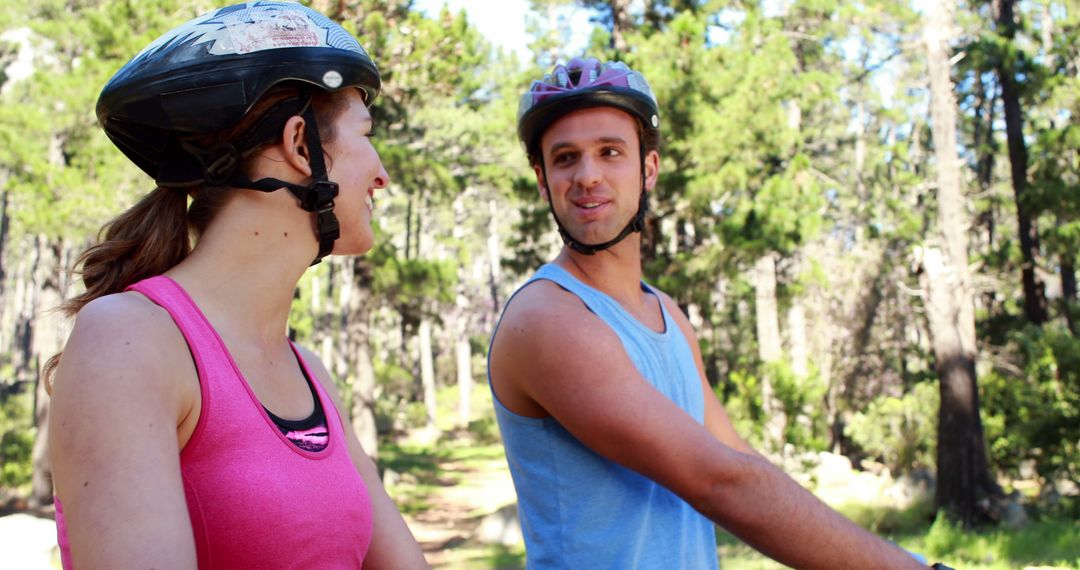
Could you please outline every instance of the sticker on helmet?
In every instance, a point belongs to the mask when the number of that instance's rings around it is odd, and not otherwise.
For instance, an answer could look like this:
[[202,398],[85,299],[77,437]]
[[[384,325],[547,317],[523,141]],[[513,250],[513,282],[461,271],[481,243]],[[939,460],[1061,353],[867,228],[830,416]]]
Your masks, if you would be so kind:
[[323,75],[322,80],[325,85],[331,89],[335,89],[341,85],[343,81],[342,75],[337,70],[329,70]]
[[365,55],[365,51],[351,35],[330,19],[302,5],[289,2],[250,2],[219,9],[196,18],[172,30],[154,41],[133,58],[132,63],[152,57],[159,52],[190,46],[209,44],[205,53],[216,56],[249,53],[272,49],[296,47],[329,47],[352,51]]
[[211,48],[210,53],[217,55],[228,53],[244,54],[269,49],[288,47],[303,47],[324,45],[323,35],[326,31],[316,27],[306,15],[293,11],[280,10],[252,12],[246,18],[241,11],[238,18],[230,14],[221,19],[224,26],[220,31],[219,39]]

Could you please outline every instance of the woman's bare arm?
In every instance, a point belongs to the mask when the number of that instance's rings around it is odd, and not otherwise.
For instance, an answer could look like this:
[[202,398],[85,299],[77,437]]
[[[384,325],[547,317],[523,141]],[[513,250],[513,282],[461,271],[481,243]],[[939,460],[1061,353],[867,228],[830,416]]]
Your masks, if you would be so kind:
[[196,550],[182,484],[177,429],[198,399],[197,377],[183,338],[166,312],[135,293],[126,293],[99,298],[81,310],[57,371],[52,391],[49,434],[55,490],[64,508],[74,567],[82,569],[142,568],[195,569]]

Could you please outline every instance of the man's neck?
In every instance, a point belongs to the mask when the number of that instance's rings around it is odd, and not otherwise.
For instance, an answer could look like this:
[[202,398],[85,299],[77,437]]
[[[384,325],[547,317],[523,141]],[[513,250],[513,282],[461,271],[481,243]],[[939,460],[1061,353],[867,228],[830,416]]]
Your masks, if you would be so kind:
[[642,278],[640,247],[640,234],[634,234],[612,247],[591,255],[582,254],[564,246],[553,262],[569,272],[583,283],[608,295],[627,306],[635,306],[645,302],[645,297],[640,285]]

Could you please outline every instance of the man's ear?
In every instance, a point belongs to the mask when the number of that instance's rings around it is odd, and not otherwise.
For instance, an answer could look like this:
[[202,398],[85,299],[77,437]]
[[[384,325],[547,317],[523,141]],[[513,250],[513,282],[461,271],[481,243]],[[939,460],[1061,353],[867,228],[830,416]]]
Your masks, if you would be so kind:
[[646,190],[650,191],[654,189],[657,182],[659,170],[659,153],[655,150],[651,150],[646,153],[644,164],[645,172],[645,184]]
[[535,174],[537,182],[537,190],[541,197],[546,201],[550,201],[547,185],[543,170],[539,165],[533,165],[534,174]]
[[304,177],[310,177],[312,173],[310,162],[310,154],[305,136],[306,126],[305,119],[297,114],[288,119],[283,128],[282,141],[282,151],[286,162],[295,169],[301,172]]

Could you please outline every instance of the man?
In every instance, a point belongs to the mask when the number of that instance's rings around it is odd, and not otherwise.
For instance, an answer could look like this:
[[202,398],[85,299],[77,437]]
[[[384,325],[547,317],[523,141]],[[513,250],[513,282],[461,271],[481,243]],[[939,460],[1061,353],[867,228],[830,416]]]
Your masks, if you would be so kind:
[[520,103],[518,132],[536,174],[539,193],[547,202],[566,246],[514,295],[492,337],[489,371],[497,415],[515,485],[530,568],[698,569],[718,567],[713,523],[718,523],[767,555],[796,568],[920,568],[912,556],[845,520],[753,451],[736,433],[722,406],[707,385],[697,341],[690,324],[670,297],[642,282],[639,233],[659,168],[659,112],[646,78],[623,64],[574,59],[533,84]]

